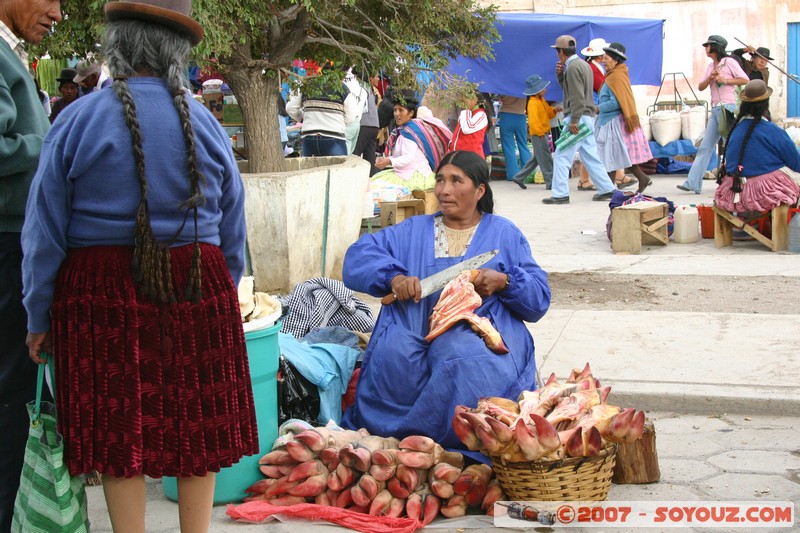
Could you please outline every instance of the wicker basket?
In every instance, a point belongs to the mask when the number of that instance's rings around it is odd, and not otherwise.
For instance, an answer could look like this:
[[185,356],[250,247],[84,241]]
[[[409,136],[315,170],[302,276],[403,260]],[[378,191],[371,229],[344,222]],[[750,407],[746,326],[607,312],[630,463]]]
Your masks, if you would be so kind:
[[615,462],[617,445],[605,448],[597,457],[584,457],[568,458],[559,461],[514,463],[506,462],[501,457],[491,457],[495,474],[501,486],[510,499],[521,501],[602,501],[606,499],[610,488]]

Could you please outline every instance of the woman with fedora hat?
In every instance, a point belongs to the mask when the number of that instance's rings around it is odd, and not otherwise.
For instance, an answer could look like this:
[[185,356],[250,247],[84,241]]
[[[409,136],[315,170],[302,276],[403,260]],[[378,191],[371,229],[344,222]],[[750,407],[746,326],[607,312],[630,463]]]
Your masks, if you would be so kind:
[[[599,96],[599,112],[595,132],[600,157],[611,178],[618,169],[631,173],[638,179],[638,192],[643,192],[652,182],[638,165],[652,159],[649,144],[642,130],[628,72],[626,50],[625,46],[615,41],[604,48],[603,60],[606,72],[606,77]],[[621,189],[626,184],[617,184]]]
[[84,96],[49,130],[31,189],[22,236],[24,301],[28,316],[28,345],[31,358],[41,364],[43,351],[54,354],[59,428],[64,438],[65,462],[73,476],[95,470],[103,474],[103,487],[114,532],[145,530],[145,477],[177,476],[181,531],[208,531],[217,471],[259,451],[253,395],[236,287],[244,269],[245,222],[243,184],[226,134],[214,117],[191,96],[185,76],[189,52],[203,38],[203,29],[191,16],[191,0],[139,0],[107,3],[104,53],[114,80],[112,89]]
[[[599,93],[605,80],[605,67],[603,61],[605,54],[604,48],[610,44],[603,38],[595,38],[590,41],[588,46],[582,49],[581,53],[585,58],[592,70],[593,76],[593,97],[596,106],[599,101]],[[624,170],[620,169],[611,176],[618,188],[625,188],[637,183],[637,180],[632,179],[625,174]],[[585,167],[581,164],[579,182],[577,186],[578,190],[596,190],[590,181],[588,173]]]
[[[770,50],[764,47],[753,48],[751,45],[746,47],[737,49],[732,52],[735,57],[739,58],[744,71],[748,76],[750,80],[757,79],[763,80],[768,87],[769,85],[769,78],[768,61],[774,61],[774,58],[770,57]],[[745,52],[751,56],[749,60],[744,58]]]
[[772,89],[762,80],[752,80],[746,84],[740,96],[741,100],[740,110],[726,141],[726,149],[723,161],[725,172],[717,179],[718,187],[715,192],[715,204],[726,211],[741,213],[768,211],[782,204],[795,205],[800,197],[800,157],[794,143],[785,131],[766,119]]
[[700,194],[702,189],[703,176],[714,152],[717,143],[721,137],[720,128],[720,122],[725,125],[728,121],[732,122],[736,106],[736,87],[748,83],[748,77],[736,60],[728,56],[726,51],[727,41],[724,37],[717,35],[710,35],[703,45],[706,54],[711,60],[706,70],[705,75],[698,85],[699,90],[704,91],[707,87],[710,92],[712,109],[699,147],[685,182],[677,186],[679,190]]
[[51,123],[54,122],[58,115],[70,104],[77,100],[79,96],[79,85],[73,81],[77,74],[75,69],[71,68],[63,68],[56,79],[59,83],[59,91],[61,95],[51,106],[51,112],[49,118]]
[[523,189],[527,188],[524,181],[538,165],[542,171],[543,177],[547,190],[552,189],[553,159],[547,135],[550,131],[550,122],[561,109],[552,106],[543,98],[550,81],[542,79],[538,74],[534,74],[526,79],[526,87],[522,94],[528,95],[527,108],[527,114],[528,132],[533,150],[533,156],[513,178],[514,182]]

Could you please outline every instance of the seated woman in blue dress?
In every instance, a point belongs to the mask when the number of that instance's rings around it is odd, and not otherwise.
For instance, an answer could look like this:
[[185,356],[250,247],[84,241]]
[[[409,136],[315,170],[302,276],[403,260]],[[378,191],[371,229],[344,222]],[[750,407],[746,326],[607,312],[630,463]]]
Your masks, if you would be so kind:
[[[524,322],[537,322],[549,308],[551,294],[546,274],[533,259],[527,239],[511,221],[493,214],[493,201],[486,161],[473,152],[457,151],[446,154],[437,169],[435,191],[441,211],[433,215],[416,216],[374,234],[365,234],[349,248],[344,261],[344,282],[349,288],[379,297],[394,293],[399,301],[383,306],[363,359],[354,405],[346,411],[343,425],[352,428],[364,427],[373,434],[402,438],[414,434],[428,436],[447,448],[463,450],[464,446],[453,432],[452,423],[455,405],[475,406],[479,397],[496,396],[516,399],[521,391],[536,389],[534,341]],[[491,351],[463,320],[429,343],[424,340],[429,331],[429,318],[441,292],[421,298],[421,280],[464,260],[491,250],[500,252],[483,267],[473,285],[484,302],[474,312],[490,320],[510,351],[502,356]]]
[[763,80],[750,80],[740,95],[741,101],[740,111],[727,139],[724,166],[726,172],[721,174],[715,194],[715,205],[730,212],[743,213],[768,211],[782,204],[794,205],[800,196],[800,156],[794,143],[785,131],[765,118],[769,108],[769,98],[773,90],[767,87]]

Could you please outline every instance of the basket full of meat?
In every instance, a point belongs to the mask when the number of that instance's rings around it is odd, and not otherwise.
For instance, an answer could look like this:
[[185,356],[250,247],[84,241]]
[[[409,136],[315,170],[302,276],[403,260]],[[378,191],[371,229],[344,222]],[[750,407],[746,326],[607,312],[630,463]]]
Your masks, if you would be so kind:
[[454,431],[470,450],[478,450],[491,458],[495,474],[505,493],[512,499],[522,501],[601,501],[607,498],[614,470],[618,446],[639,440],[644,431],[645,413],[629,408],[624,409],[607,403],[610,387],[601,387],[587,363],[583,370],[573,370],[566,381],[560,384],[553,373],[543,387],[535,391],[523,391],[516,401],[503,398],[482,398],[474,408],[458,405],[453,420]]

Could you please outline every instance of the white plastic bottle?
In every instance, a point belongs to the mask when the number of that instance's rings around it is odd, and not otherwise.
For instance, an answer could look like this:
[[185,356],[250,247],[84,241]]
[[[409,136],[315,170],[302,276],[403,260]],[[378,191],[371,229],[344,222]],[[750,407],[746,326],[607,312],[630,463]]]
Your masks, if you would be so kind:
[[675,243],[691,243],[699,241],[699,220],[697,208],[693,205],[681,205],[676,208],[674,215],[674,227],[673,238]]
[[789,225],[788,251],[795,253],[800,253],[800,210],[793,215]]

